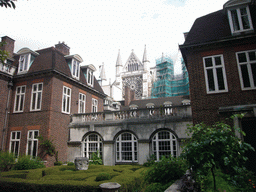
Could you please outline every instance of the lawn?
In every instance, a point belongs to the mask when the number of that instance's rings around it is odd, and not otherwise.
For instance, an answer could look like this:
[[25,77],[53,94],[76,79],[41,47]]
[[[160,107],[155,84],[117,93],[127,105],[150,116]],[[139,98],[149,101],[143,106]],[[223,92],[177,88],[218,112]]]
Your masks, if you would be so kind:
[[[138,190],[143,182],[143,173],[145,173],[148,168],[143,166],[137,165],[122,165],[112,166],[94,165],[90,165],[88,170],[78,171],[75,170],[75,166],[68,166],[65,165],[61,166],[57,166],[48,168],[25,170],[14,170],[7,172],[0,172],[0,184],[1,186],[0,191],[82,191],[100,191],[99,186],[100,184],[108,182],[118,182],[121,186],[118,192],[127,191],[138,191]],[[107,180],[101,180],[105,178]]]

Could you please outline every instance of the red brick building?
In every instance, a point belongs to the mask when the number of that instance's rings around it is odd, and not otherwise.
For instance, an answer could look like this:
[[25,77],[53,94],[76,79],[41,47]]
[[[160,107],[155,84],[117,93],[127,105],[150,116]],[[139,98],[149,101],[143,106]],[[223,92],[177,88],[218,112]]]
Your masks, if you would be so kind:
[[[1,39],[6,42],[5,46],[1,48],[7,50],[10,54],[8,59],[4,64],[0,63],[0,113],[1,149],[13,152],[17,155],[24,154],[43,157],[39,146],[38,135],[53,140],[58,152],[59,161],[65,162],[67,158],[68,127],[70,120],[70,115],[74,113],[82,113],[99,112],[103,111],[103,99],[106,96],[92,73],[97,69],[92,65],[81,66],[83,60],[78,54],[70,55],[70,48],[62,42],[52,47],[34,51],[28,48],[24,48],[13,54],[14,46],[14,40],[6,36]],[[44,156],[47,165],[53,165],[54,157]]]
[[[230,0],[224,4],[223,9],[196,19],[191,29],[186,36],[184,44],[179,46],[181,51],[189,73],[191,101],[193,120],[194,123],[204,122],[210,124],[230,116],[235,113],[239,113],[246,112],[246,117],[241,120],[235,120],[233,124],[240,125],[247,134],[244,140],[250,143],[256,148],[256,144],[255,140],[256,134],[256,32],[256,0]],[[255,159],[255,153],[253,158]]]

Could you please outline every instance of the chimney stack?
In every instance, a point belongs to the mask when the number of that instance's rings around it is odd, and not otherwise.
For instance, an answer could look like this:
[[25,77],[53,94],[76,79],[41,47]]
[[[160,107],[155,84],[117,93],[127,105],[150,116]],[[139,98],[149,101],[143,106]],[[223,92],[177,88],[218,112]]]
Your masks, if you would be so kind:
[[60,43],[59,41],[59,43],[55,45],[55,48],[59,51],[65,55],[70,55],[70,47],[68,47],[64,42]]
[[9,58],[12,58],[13,57],[14,47],[15,40],[14,40],[7,36],[3,36],[5,37],[2,37],[2,41],[0,42],[4,42],[7,43],[0,48],[3,50],[5,50],[9,52]]

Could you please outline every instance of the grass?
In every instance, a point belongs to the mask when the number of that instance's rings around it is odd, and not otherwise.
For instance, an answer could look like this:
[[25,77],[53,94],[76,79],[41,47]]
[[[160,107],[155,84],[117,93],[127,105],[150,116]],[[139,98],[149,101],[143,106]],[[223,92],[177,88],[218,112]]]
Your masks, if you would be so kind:
[[[75,171],[75,166],[57,166],[48,168],[25,170],[15,170],[7,172],[0,172],[0,185],[6,184],[7,188],[14,191],[16,190],[10,185],[16,182],[16,186],[25,185],[24,190],[25,191],[27,190],[28,184],[33,186],[35,190],[31,189],[28,190],[37,191],[45,191],[43,186],[61,186],[61,191],[70,191],[65,189],[65,187],[71,187],[73,192],[76,191],[72,187],[77,187],[77,192],[83,187],[89,186],[87,187],[91,189],[85,191],[99,191],[99,185],[103,183],[110,182],[116,182],[121,185],[120,192],[125,191],[136,191],[135,188],[139,188],[143,180],[143,174],[148,168],[143,166],[137,165],[122,165],[114,166],[92,165],[89,166],[88,170]],[[96,177],[101,175],[103,173],[107,173],[110,177],[106,180],[96,181]],[[20,186],[18,191],[22,191]]]

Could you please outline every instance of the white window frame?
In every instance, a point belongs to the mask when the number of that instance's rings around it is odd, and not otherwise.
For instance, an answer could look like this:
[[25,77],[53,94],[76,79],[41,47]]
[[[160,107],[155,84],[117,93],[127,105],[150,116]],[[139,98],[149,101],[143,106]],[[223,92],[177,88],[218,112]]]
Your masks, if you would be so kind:
[[86,95],[82,93],[79,93],[78,109],[78,113],[85,113],[86,107]]
[[[137,137],[133,134],[129,132],[125,132],[123,133],[122,133],[117,137],[115,142],[116,156],[116,162],[138,162],[138,141]],[[123,134],[127,134],[131,135],[131,140],[122,140],[122,135],[125,135]],[[128,150],[127,151],[123,151],[124,148]],[[128,155],[131,159],[127,159]],[[128,148],[131,148],[129,151]],[[130,146],[127,145],[129,144]]]
[[71,72],[73,77],[79,80],[80,74],[80,62],[75,59],[72,59]]
[[43,83],[37,83],[32,85],[31,96],[31,100],[30,111],[40,111],[41,109],[42,98],[43,88]]
[[[228,92],[228,88],[226,75],[224,62],[223,55],[213,55],[215,56],[211,56],[203,57],[203,61],[204,67],[205,78],[207,94],[216,93]],[[222,74],[224,86],[224,89],[222,90],[219,89],[219,84],[218,80],[217,71],[218,69],[222,69]],[[208,75],[207,71],[209,70],[212,70],[213,80],[215,90],[210,90],[209,83]],[[212,66],[208,66],[207,68],[206,64],[205,59],[209,59],[209,57],[212,61]],[[215,58],[217,58],[220,57],[221,64],[220,65],[216,65]]]
[[9,152],[14,154],[14,155],[16,159],[19,155],[20,147],[21,134],[21,131],[12,131],[10,135],[10,139]]
[[[155,156],[156,160],[156,161],[160,161],[162,156],[161,153],[162,153],[166,154],[164,156],[167,156],[172,155],[173,157],[177,157],[178,155],[178,144],[176,136],[169,131],[165,130],[164,130],[156,133],[152,138],[152,143],[151,141],[152,147],[152,151]],[[160,137],[159,134],[162,133],[168,134],[166,136],[169,134],[169,138],[158,138]]]
[[16,113],[23,112],[24,108],[25,99],[26,85],[22,85],[24,86],[20,86],[16,87],[15,103],[14,106],[14,113]]
[[71,90],[72,92],[71,88],[64,86],[63,85],[63,89],[62,104],[62,113],[70,114],[71,108],[70,110],[71,102]]
[[[247,6],[232,8],[228,10],[228,16],[231,30],[232,34],[237,33],[253,30],[253,28],[250,12],[248,4]],[[245,8],[247,13],[247,17],[250,27],[248,29],[244,29],[243,24],[241,12],[241,8],[242,9]],[[238,22],[239,28],[241,29],[237,30],[234,27],[234,20],[233,20],[231,12],[233,11],[236,11]]]
[[32,157],[32,158],[37,157],[38,151],[38,142],[39,130],[30,130],[28,131],[27,140],[27,144],[26,155],[28,155]]
[[[248,51],[244,51],[238,52],[237,51],[236,56],[238,67],[239,75],[241,87],[242,90],[249,90],[256,89],[256,83],[254,82],[252,70],[252,64],[256,65],[256,59],[251,61],[250,62],[249,53],[254,52],[256,58],[256,50],[250,50]],[[242,65],[247,67],[246,68],[248,73],[248,78],[250,86],[249,87],[245,87],[243,78],[242,73],[241,67]],[[245,54],[246,58],[246,61],[244,62],[239,62],[239,54]]]
[[94,81],[93,71],[89,69],[87,69],[87,84],[91,86],[92,86],[95,84],[93,83]]
[[19,59],[19,63],[18,72],[19,73],[27,72],[30,66],[29,67],[31,59],[31,54],[23,54],[25,55],[20,55]]
[[92,113],[94,113],[98,112],[98,100],[93,98],[92,99]]
[[82,142],[82,157],[87,157],[90,161],[92,158],[92,154],[94,153],[98,153],[98,157],[101,157],[102,159],[102,154],[103,146],[102,137],[95,133],[91,133],[84,138]]

